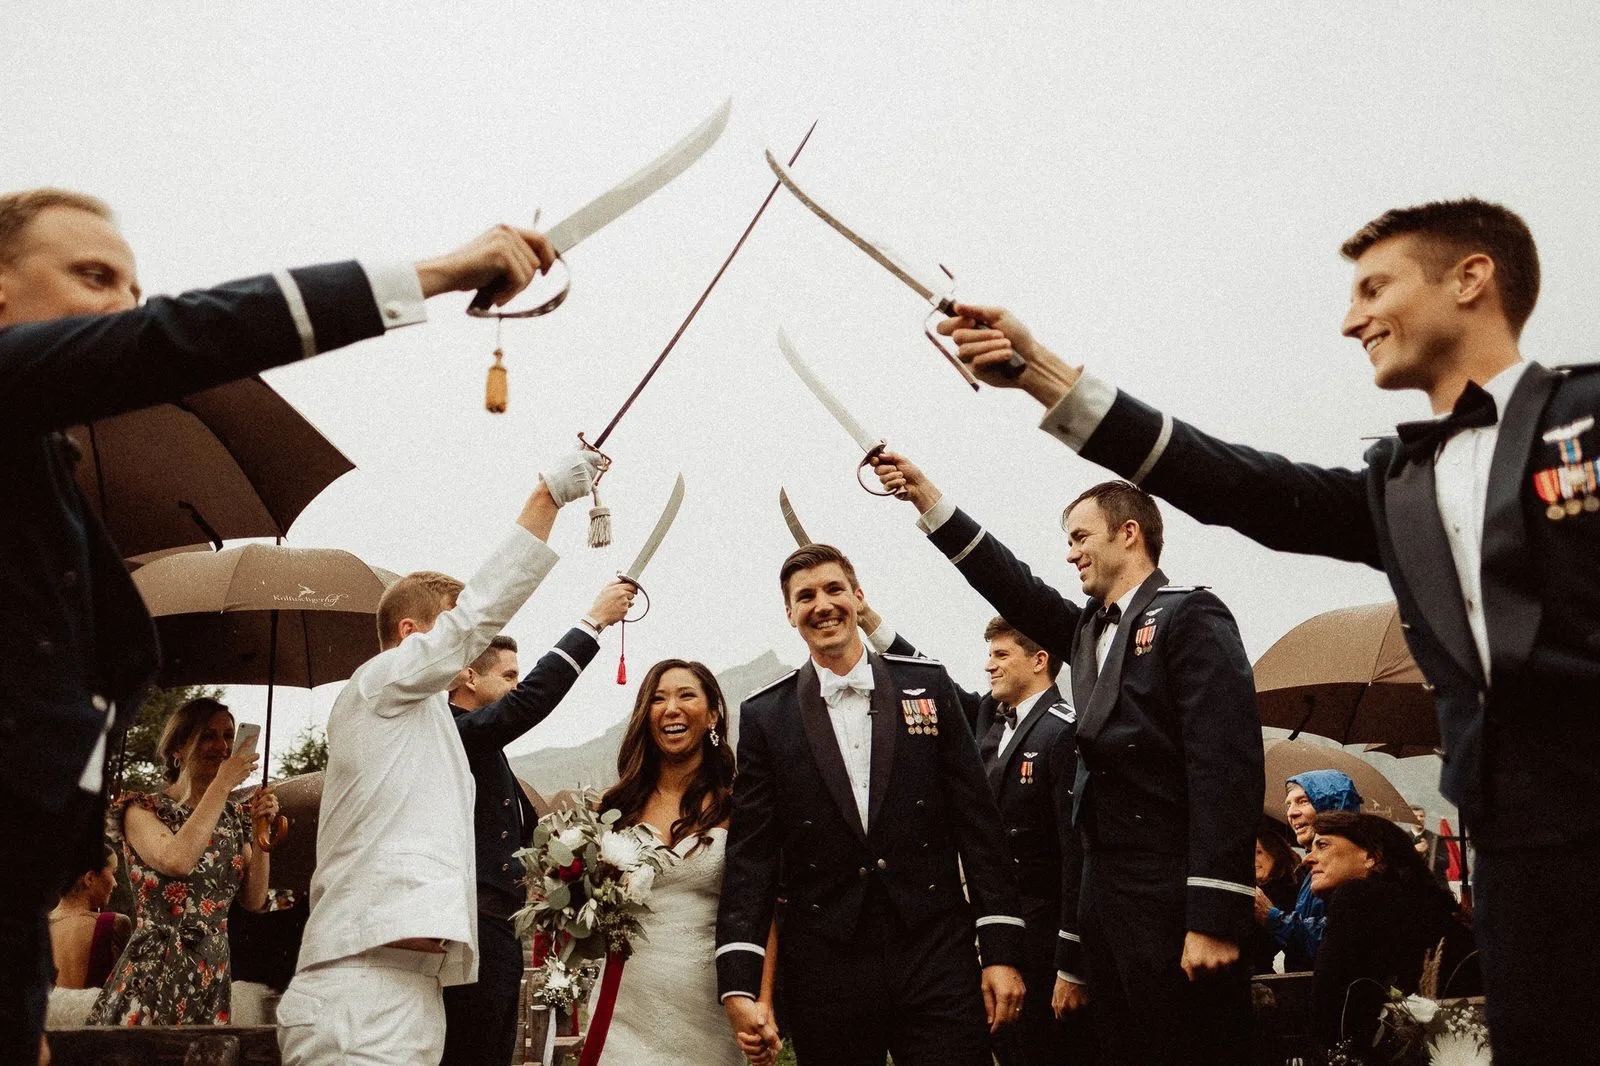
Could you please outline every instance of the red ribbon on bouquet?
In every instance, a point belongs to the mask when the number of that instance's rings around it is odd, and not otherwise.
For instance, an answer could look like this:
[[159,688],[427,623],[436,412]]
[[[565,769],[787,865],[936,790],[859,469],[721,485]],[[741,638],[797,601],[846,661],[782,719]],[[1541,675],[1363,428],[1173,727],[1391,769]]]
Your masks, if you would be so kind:
[[598,1066],[611,1021],[619,989],[625,958],[620,952],[611,952],[606,957],[603,975],[579,1061],[579,1066]]

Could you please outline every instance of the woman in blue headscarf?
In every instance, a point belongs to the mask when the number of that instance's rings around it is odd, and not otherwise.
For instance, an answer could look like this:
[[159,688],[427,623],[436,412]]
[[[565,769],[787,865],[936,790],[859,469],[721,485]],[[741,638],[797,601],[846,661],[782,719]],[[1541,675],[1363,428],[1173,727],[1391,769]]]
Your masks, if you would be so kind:
[[[1285,952],[1285,973],[1313,970],[1316,953],[1322,939],[1325,920],[1324,902],[1311,893],[1309,879],[1302,883],[1293,911],[1284,911],[1278,907],[1258,888],[1256,895],[1256,919]],[[1285,783],[1286,819],[1300,848],[1309,848],[1314,832],[1313,821],[1317,813],[1328,811],[1360,812],[1362,799],[1351,778],[1341,771],[1329,769],[1306,772],[1289,777]]]

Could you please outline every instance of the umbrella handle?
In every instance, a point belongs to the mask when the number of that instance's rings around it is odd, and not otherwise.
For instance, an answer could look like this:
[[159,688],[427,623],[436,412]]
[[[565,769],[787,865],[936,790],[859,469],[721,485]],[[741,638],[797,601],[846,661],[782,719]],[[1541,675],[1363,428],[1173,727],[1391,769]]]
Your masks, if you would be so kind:
[[289,822],[286,816],[280,814],[273,819],[262,819],[254,823],[254,842],[256,847],[264,852],[271,852],[288,835]]

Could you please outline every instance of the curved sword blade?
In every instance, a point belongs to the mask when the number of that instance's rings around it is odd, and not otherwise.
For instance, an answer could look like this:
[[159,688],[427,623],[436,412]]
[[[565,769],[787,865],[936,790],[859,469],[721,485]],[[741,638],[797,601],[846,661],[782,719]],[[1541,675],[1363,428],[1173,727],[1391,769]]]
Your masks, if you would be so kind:
[[794,372],[864,452],[870,452],[880,444],[880,440],[867,432],[801,358],[781,327],[778,332],[778,344],[784,357]]
[[682,502],[685,485],[681,472],[677,477],[673,490],[665,507],[645,544],[630,566],[620,576],[636,584],[674,522]]
[[873,242],[862,236],[818,203],[799,187],[785,167],[767,150],[765,154],[770,167],[779,180],[804,206],[877,262],[929,303],[938,306],[941,298],[930,285],[918,278],[914,272],[897,258],[892,251]]
[[780,508],[785,522],[791,534],[799,547],[807,547],[814,543],[800,522],[788,497],[785,489],[780,486],[779,500]]
[[616,186],[554,225],[545,234],[558,251],[564,254],[654,193],[688,168],[719,139],[727,123],[731,110],[731,98],[722,103],[712,115],[661,155]]

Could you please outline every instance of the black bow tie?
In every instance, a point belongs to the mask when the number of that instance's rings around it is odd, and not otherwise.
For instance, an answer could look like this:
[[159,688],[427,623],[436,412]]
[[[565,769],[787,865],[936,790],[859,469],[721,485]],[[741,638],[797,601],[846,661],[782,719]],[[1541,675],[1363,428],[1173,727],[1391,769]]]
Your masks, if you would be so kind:
[[1016,708],[1004,702],[1001,702],[996,704],[995,712],[998,719],[1005,722],[1008,727],[1015,729],[1017,724],[1017,713]]
[[1103,633],[1106,628],[1119,624],[1122,612],[1119,604],[1113,603],[1102,606],[1096,613],[1094,617],[1094,624],[1096,637]]
[[1401,466],[1410,462],[1432,461],[1445,443],[1462,430],[1492,426],[1498,422],[1497,407],[1493,396],[1474,382],[1469,382],[1449,415],[1444,418],[1404,423],[1397,426],[1397,434],[1402,444],[1397,458]]

